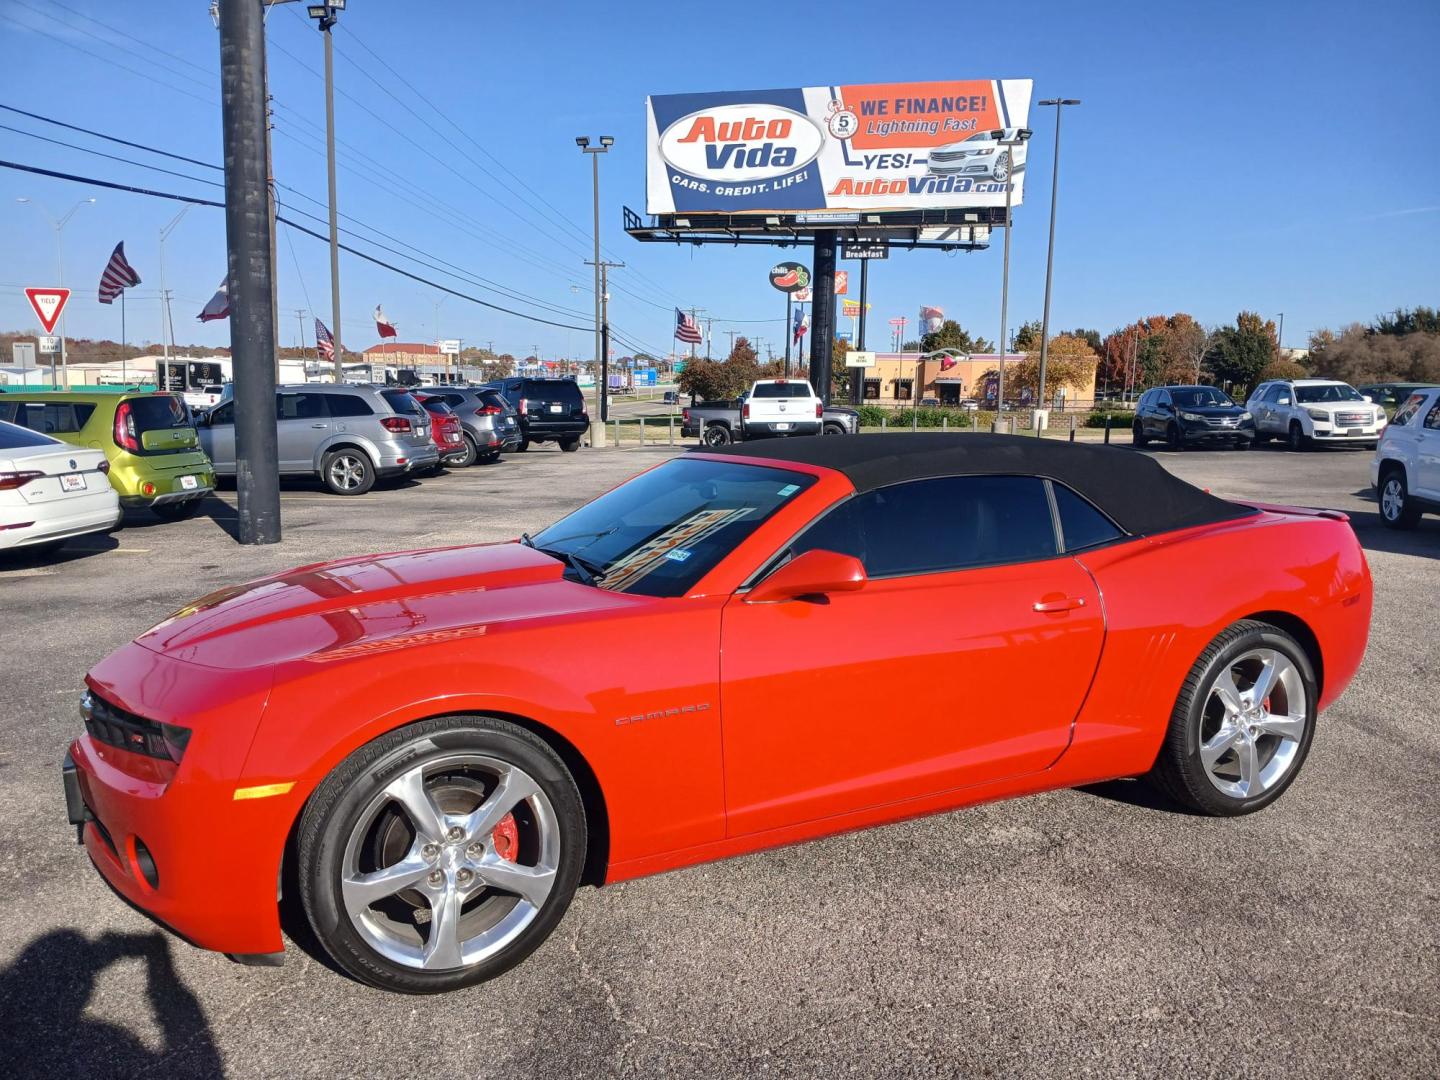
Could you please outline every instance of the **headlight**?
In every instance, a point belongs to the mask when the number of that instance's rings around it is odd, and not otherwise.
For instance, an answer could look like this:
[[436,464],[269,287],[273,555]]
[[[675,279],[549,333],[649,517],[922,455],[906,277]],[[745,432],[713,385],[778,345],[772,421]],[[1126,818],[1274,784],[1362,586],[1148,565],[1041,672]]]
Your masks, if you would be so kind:
[[1330,414],[1326,410],[1312,409],[1306,409],[1307,414],[1313,419],[1325,422],[1330,422],[1331,418]]
[[988,156],[996,153],[996,148],[992,147],[987,148],[977,149],[972,152],[978,156]]
[[1380,425],[1384,426],[1387,422],[1387,418],[1383,410],[1376,410],[1375,422]]
[[1188,412],[1181,411],[1178,415],[1183,420],[1194,422],[1203,422],[1204,418],[1202,415]]
[[1252,419],[1252,414],[1247,411],[1239,415],[1239,420],[1243,421]]

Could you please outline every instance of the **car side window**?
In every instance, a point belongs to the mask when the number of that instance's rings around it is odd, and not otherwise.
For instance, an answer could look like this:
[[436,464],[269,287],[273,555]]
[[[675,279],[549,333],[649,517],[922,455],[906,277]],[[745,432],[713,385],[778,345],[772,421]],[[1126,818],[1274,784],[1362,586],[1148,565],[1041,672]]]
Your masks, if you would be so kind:
[[322,396],[329,408],[329,416],[337,418],[344,418],[373,415],[374,411],[364,398],[357,394],[344,393],[346,394],[327,394]]
[[1063,547],[1067,553],[1097,546],[1117,539],[1124,535],[1120,529],[1088,501],[1063,484],[1052,481],[1051,485],[1060,522]]
[[[1412,421],[1426,401],[1425,394],[1416,393],[1409,396],[1405,403],[1398,409],[1390,422],[1391,426],[1405,426]],[[1437,404],[1440,404],[1440,399],[1437,399]]]
[[1059,553],[1043,479],[1018,476],[969,476],[910,481],[858,495],[817,522],[790,547],[792,555],[818,549],[836,551],[859,558],[869,576],[878,578],[939,572],[1044,559]]
[[326,418],[329,414],[323,399],[324,395],[305,393],[283,393],[277,395],[277,420],[297,420]]
[[60,402],[30,402],[16,401],[0,404],[0,420],[5,420],[44,434],[73,434],[80,431],[93,413],[96,406],[86,403]]
[[214,408],[209,414],[211,426],[234,424],[234,403],[232,399]]

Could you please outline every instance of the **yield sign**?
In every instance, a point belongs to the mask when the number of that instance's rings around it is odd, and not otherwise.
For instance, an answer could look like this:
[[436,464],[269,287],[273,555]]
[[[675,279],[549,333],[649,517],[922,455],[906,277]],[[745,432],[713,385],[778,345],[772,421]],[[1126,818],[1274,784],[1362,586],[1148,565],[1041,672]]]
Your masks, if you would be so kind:
[[52,333],[70,295],[70,290],[65,288],[50,288],[28,287],[24,290],[30,304],[47,334]]

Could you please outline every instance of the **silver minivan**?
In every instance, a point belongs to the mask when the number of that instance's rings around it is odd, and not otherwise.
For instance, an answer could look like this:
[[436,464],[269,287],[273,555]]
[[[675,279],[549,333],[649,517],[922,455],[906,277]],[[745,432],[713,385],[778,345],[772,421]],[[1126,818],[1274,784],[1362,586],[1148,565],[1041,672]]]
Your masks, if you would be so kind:
[[[431,439],[429,415],[408,390],[361,384],[293,384],[276,387],[278,467],[282,476],[317,475],[330,491],[342,495],[360,495],[372,488],[377,478],[398,476],[429,469],[439,464],[439,451]],[[196,421],[200,441],[218,476],[235,476],[234,399],[226,400]]]

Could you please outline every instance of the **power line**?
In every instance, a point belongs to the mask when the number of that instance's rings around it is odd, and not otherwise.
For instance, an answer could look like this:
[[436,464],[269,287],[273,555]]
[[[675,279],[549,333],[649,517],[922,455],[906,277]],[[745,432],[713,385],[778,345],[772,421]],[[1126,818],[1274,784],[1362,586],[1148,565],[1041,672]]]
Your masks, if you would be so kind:
[[[339,244],[340,248],[350,254],[427,286],[487,308],[540,324],[591,333],[595,327],[556,322],[497,305],[430,280],[344,244]],[[199,205],[222,208],[224,204],[216,201],[174,193],[162,192],[121,183],[60,172],[26,164],[0,160],[1,167],[62,180]],[[299,224],[277,215],[277,220],[309,236],[324,241],[328,238]]]
[[52,118],[0,103],[0,108],[33,119],[115,143],[187,163],[223,172],[223,166],[213,164],[95,131]]

